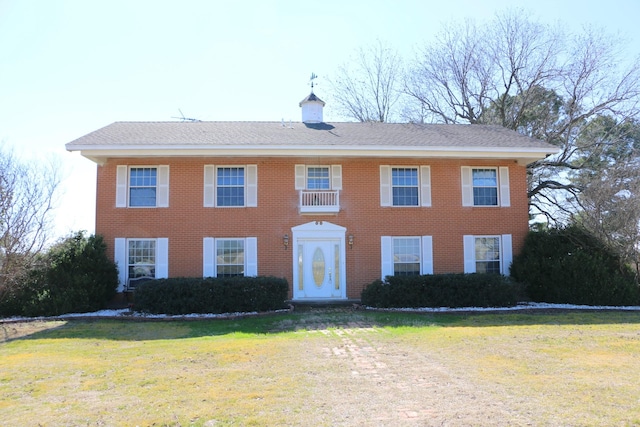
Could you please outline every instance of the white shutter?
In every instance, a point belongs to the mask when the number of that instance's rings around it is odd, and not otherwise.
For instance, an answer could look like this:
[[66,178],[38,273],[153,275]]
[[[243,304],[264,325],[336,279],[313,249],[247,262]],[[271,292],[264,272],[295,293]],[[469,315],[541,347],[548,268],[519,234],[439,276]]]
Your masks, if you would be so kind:
[[118,286],[117,291],[122,293],[125,289],[126,279],[127,279],[128,267],[126,239],[124,238],[115,238],[114,247],[114,260],[117,266],[118,270]]
[[421,206],[427,207],[431,207],[431,193],[430,170],[429,166],[420,166],[421,192]]
[[342,169],[341,165],[331,165],[331,179],[332,181],[331,186],[332,190],[341,190],[342,188]]
[[464,273],[476,273],[475,250],[475,237],[472,235],[463,235],[464,257]]
[[306,169],[305,165],[304,165],[299,164],[295,165],[295,189],[298,190],[302,190],[306,189]]
[[245,249],[244,247],[245,255],[245,276],[249,277],[253,277],[257,276],[257,237],[249,237],[245,239]]
[[128,171],[128,167],[125,165],[118,165],[116,171],[116,207],[127,207],[127,189]]
[[432,236],[422,236],[422,251],[421,270],[421,274],[433,274],[433,251]]
[[156,241],[156,278],[159,279],[168,278],[168,238],[158,238]]
[[215,277],[215,239],[210,237],[205,237],[203,240],[203,277]]
[[381,278],[384,282],[386,276],[394,276],[393,253],[392,237],[388,236],[381,236]]
[[246,206],[251,207],[257,207],[257,165],[246,165]]
[[473,206],[473,199],[472,176],[472,171],[471,167],[466,167],[461,167],[462,197],[462,206]]
[[204,165],[204,183],[203,206],[206,207],[215,207],[214,199],[215,200],[215,165]]
[[502,252],[501,250],[502,273],[503,275],[508,276],[510,275],[510,267],[513,260],[512,249],[512,234],[506,234],[501,236],[502,237],[501,246]]
[[500,205],[503,207],[510,207],[510,196],[509,173],[509,167],[500,167],[499,170],[500,197]]
[[391,206],[391,195],[392,191],[391,180],[391,166],[380,166],[380,202],[381,206]]
[[158,168],[157,194],[156,207],[169,207],[169,165],[159,165]]

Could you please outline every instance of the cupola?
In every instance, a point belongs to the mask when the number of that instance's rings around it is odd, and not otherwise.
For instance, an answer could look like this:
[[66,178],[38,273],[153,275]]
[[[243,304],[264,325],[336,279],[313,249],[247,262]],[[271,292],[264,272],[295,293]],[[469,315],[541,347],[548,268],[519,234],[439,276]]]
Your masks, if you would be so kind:
[[298,104],[302,109],[302,123],[323,123],[323,108],[326,103],[316,96],[313,92],[313,87],[311,93]]

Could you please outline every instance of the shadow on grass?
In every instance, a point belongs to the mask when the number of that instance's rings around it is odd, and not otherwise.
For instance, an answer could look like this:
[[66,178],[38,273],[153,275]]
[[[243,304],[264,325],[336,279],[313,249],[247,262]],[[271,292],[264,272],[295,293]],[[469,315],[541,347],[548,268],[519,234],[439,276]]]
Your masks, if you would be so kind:
[[240,339],[244,334],[253,336],[319,330],[357,328],[421,328],[526,326],[537,325],[559,325],[640,324],[640,312],[608,310],[533,310],[526,312],[468,312],[446,313],[385,311],[319,308],[299,312],[269,313],[265,315],[225,318],[153,319],[128,318],[118,319],[86,319],[80,318],[67,320],[0,324],[0,344],[21,339],[87,339],[129,341],[164,340],[196,338],[235,335]]

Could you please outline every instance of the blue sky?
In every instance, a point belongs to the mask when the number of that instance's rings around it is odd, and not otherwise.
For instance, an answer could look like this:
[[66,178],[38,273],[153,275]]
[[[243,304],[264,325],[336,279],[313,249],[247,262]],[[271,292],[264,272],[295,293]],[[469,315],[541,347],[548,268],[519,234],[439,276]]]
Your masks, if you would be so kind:
[[333,75],[340,64],[346,63],[356,50],[379,39],[398,49],[407,60],[446,23],[466,18],[487,19],[508,7],[521,7],[543,22],[560,23],[578,31],[582,25],[596,25],[629,38],[629,55],[640,54],[640,3],[636,0],[543,0],[529,1],[507,0],[415,0],[287,1],[103,0],[0,0],[0,140],[24,157],[38,161],[51,157],[58,159],[65,176],[55,224],[56,236],[83,229],[94,233],[95,164],[75,153],[67,153],[63,144],[115,121],[168,121],[181,114],[203,120],[258,120],[262,121],[301,120],[298,102],[308,94],[308,79],[312,71],[319,76],[316,94],[327,101],[325,121],[339,120],[324,92],[325,78]]

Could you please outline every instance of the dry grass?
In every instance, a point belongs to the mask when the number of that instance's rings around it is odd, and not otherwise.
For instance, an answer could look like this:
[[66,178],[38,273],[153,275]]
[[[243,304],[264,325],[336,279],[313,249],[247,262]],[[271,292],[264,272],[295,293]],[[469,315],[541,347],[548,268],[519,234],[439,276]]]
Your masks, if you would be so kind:
[[243,425],[348,426],[449,425],[640,425],[640,315],[633,313],[587,313],[471,315],[422,315],[366,312],[312,311],[248,319],[168,322],[96,321],[42,322],[0,325],[0,425],[89,426],[155,425],[210,426]]

